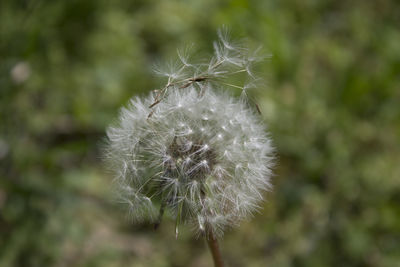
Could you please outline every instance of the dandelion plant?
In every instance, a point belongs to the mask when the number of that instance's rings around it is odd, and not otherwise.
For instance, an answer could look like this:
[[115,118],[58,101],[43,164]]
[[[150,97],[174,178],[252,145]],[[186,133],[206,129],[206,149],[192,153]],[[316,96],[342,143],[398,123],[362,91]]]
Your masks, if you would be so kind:
[[[195,233],[206,238],[213,254],[215,266],[223,266],[216,239],[221,237],[226,229],[237,225],[258,209],[263,197],[263,191],[270,189],[270,181],[273,158],[273,148],[265,126],[260,118],[258,106],[247,99],[247,90],[256,84],[257,80],[252,71],[252,64],[261,58],[242,46],[229,42],[225,31],[219,31],[219,40],[214,43],[214,55],[208,62],[190,63],[188,56],[178,52],[179,62],[171,71],[156,71],[168,78],[166,85],[147,96],[132,98],[128,106],[121,109],[118,122],[107,129],[108,138],[106,156],[115,175],[115,181],[120,199],[128,205],[132,218],[136,221],[146,221],[154,223],[155,227],[159,225],[166,210],[174,216],[176,238],[183,223],[192,225]],[[247,74],[247,84],[239,85],[230,82],[237,73]],[[242,92],[241,96],[235,99],[229,91],[230,87],[240,88]]]

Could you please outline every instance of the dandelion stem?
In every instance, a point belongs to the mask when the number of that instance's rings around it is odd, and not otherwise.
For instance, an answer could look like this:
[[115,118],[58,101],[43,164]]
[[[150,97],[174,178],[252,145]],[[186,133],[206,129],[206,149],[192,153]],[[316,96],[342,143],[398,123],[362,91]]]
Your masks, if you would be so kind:
[[207,237],[207,242],[213,257],[214,265],[216,267],[223,267],[224,265],[217,240],[211,232],[210,231],[208,238]]

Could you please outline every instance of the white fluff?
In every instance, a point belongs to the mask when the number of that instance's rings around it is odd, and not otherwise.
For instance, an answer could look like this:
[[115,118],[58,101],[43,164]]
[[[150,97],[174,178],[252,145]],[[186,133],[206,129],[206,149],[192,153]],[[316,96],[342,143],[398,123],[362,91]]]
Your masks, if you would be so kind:
[[[137,221],[148,220],[157,223],[164,210],[170,210],[176,220],[177,230],[180,223],[188,222],[193,224],[198,233],[209,234],[220,236],[226,227],[235,225],[255,211],[263,197],[262,191],[270,189],[270,182],[273,153],[271,141],[261,120],[245,100],[234,98],[221,89],[215,90],[216,83],[202,82],[190,82],[185,85],[188,80],[187,76],[182,76],[182,83],[174,82],[170,79],[160,99],[160,94],[153,94],[144,98],[137,97],[131,100],[129,106],[121,110],[119,120],[115,125],[108,128],[107,158],[115,174],[117,187],[122,200],[129,205],[132,216]],[[229,58],[230,50],[236,49],[224,40],[216,46],[216,57],[211,65],[218,64],[219,59],[243,68],[240,53],[234,52],[235,57]],[[206,68],[209,73],[222,71]],[[183,59],[184,66],[192,66]]]

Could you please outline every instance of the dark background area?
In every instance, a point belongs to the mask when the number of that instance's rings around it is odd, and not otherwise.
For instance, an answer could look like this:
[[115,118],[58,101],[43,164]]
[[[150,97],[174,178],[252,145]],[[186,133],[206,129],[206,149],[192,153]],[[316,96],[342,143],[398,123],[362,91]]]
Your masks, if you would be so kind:
[[115,202],[110,189],[112,178],[102,162],[101,145],[105,137],[105,128],[117,117],[119,108],[135,94],[146,94],[162,85],[163,80],[152,74],[154,64],[176,57],[176,49],[192,43],[200,52],[211,53],[217,29],[224,25],[229,26],[233,38],[245,37],[248,43],[262,46],[272,57],[259,65],[258,74],[264,78],[266,86],[252,92],[252,97],[257,100],[276,146],[278,162],[273,180],[274,192],[267,194],[261,213],[227,233],[221,243],[223,254],[229,266],[389,266],[399,266],[400,254],[400,2],[387,0],[321,1],[308,0],[262,1],[193,1],[125,1],[119,0],[21,1],[1,0],[0,5],[0,266],[211,266],[212,261],[204,241],[193,237],[189,228],[185,226],[179,239],[175,241],[173,221],[167,219],[155,233],[151,225],[132,225],[126,211]]

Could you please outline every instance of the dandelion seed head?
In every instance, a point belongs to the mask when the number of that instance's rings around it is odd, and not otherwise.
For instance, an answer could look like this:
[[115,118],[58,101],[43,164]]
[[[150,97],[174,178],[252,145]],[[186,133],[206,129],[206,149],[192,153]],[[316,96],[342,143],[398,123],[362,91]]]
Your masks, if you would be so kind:
[[[261,191],[270,189],[270,181],[272,161],[272,149],[270,140],[260,120],[248,106],[239,101],[235,101],[229,94],[208,89],[201,97],[194,85],[182,90],[172,90],[159,105],[151,118],[147,120],[147,116],[150,111],[148,107],[153,101],[152,97],[133,99],[127,108],[122,109],[119,122],[108,129],[108,157],[116,174],[119,191],[123,199],[127,200],[132,210],[131,215],[137,220],[154,220],[161,202],[165,203],[175,214],[179,214],[177,200],[182,202],[184,211],[180,213],[182,220],[194,224],[201,231],[208,230],[218,235],[222,234],[224,227],[240,221],[257,208],[258,203],[262,198]],[[205,121],[204,114],[210,110],[210,103],[213,103],[214,115]],[[186,103],[192,110],[179,108],[178,103]],[[221,125],[224,125],[224,134],[220,133]],[[237,123],[230,123],[234,117]]]
[[[220,41],[214,44],[215,54],[208,65],[189,63],[186,53],[179,53],[180,64],[170,64],[168,70],[158,72],[168,77],[168,83],[164,88],[146,97],[136,97],[131,99],[127,107],[121,109],[118,121],[107,129],[106,159],[115,174],[115,185],[120,198],[129,208],[131,217],[136,221],[148,221],[157,223],[164,209],[168,209],[178,222],[190,223],[198,234],[212,234],[220,237],[226,228],[234,226],[257,210],[263,198],[263,192],[271,188],[270,180],[273,161],[273,147],[264,124],[249,103],[233,97],[226,91],[226,83],[209,82],[209,79],[224,77],[229,78],[230,73],[246,72],[254,58],[246,57],[246,49],[229,41],[226,32],[220,31]],[[231,71],[236,66],[240,71]],[[244,91],[251,86],[242,86]]]

